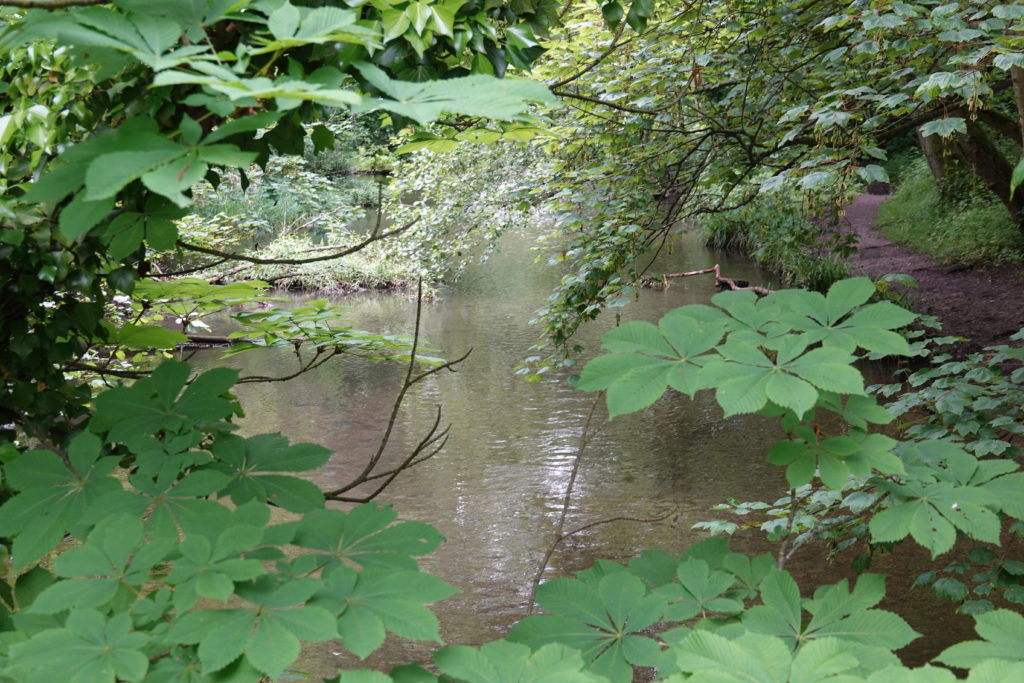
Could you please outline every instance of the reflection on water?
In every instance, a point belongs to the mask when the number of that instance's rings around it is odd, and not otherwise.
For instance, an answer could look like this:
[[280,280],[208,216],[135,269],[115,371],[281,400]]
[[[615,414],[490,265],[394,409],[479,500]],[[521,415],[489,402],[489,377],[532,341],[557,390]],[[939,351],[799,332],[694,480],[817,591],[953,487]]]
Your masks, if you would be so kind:
[[[436,607],[446,643],[477,644],[496,638],[524,614],[534,574],[553,535],[593,395],[572,390],[563,378],[527,385],[512,373],[536,340],[537,330],[525,323],[542,304],[559,274],[533,262],[529,238],[506,234],[500,251],[485,265],[476,267],[438,300],[424,303],[421,334],[449,358],[475,350],[454,372],[442,372],[415,388],[398,420],[385,465],[397,463],[428,431],[438,405],[453,429],[447,446],[438,456],[401,475],[381,497],[404,517],[436,525],[448,541],[421,564],[462,591]],[[648,547],[677,553],[705,536],[691,529],[693,522],[714,517],[709,508],[727,498],[773,500],[785,493],[784,472],[763,462],[768,446],[780,435],[773,423],[751,415],[724,419],[711,397],[688,398],[673,394],[641,413],[617,418],[594,436],[582,458],[566,530],[613,518],[665,518],[656,522],[617,521],[593,526],[567,540],[552,557],[547,577],[569,574],[601,558],[625,560]],[[241,385],[237,390],[247,413],[243,428],[251,433],[280,431],[295,441],[314,441],[337,452],[331,462],[315,474],[316,482],[328,489],[347,483],[376,448],[404,371],[402,367],[341,359],[287,383]],[[411,332],[416,302],[404,294],[346,298],[357,327],[388,333]],[[711,275],[675,280],[667,291],[641,291],[637,301],[621,310],[622,319],[655,320],[667,310],[689,303],[705,302],[715,291]],[[705,268],[721,260],[725,275],[764,283],[765,276],[747,263],[712,254],[689,239],[655,268],[664,272]],[[250,374],[287,374],[295,361],[288,351],[252,352],[226,361]],[[791,566],[807,586],[846,576],[845,566],[825,566],[820,552],[808,551]],[[430,644],[392,643],[361,666],[379,666],[429,658]],[[934,604],[928,595],[915,593],[915,629],[924,632],[933,613],[949,615],[949,604]],[[607,314],[580,332],[578,342],[594,355],[600,335],[615,323],[615,315]],[[334,674],[339,657],[326,646],[308,658],[303,667],[317,674]],[[902,590],[915,575],[904,555],[889,561],[890,591]],[[761,538],[734,540],[737,550],[771,550]],[[219,363],[217,351],[197,358],[197,366]],[[921,650],[924,659],[934,655],[945,640]]]

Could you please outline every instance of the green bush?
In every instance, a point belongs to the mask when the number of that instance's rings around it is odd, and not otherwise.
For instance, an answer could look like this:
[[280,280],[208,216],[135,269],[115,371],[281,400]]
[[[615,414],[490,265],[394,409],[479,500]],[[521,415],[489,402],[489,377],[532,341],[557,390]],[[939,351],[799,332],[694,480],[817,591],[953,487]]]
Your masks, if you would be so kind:
[[887,237],[934,256],[943,261],[974,265],[1024,261],[1024,237],[1014,225],[1006,209],[991,195],[974,183],[961,183],[955,196],[944,200],[923,158],[919,158],[904,172],[904,180],[890,200],[883,204],[877,215],[876,223]]
[[708,217],[703,226],[707,244],[714,248],[739,250],[748,255],[760,264],[778,273],[786,284],[800,286],[817,291],[824,291],[834,282],[850,274],[843,260],[849,249],[845,240],[808,216],[799,198],[787,193],[763,194],[743,207]]

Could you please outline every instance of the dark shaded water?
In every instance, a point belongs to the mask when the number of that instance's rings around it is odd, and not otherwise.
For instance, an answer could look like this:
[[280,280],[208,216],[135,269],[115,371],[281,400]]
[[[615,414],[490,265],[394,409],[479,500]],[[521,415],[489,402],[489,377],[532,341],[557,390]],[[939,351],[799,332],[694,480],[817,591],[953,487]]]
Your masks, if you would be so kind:
[[[439,299],[423,304],[422,335],[450,359],[473,347],[473,354],[453,373],[443,372],[416,388],[399,418],[388,462],[395,462],[428,431],[439,404],[453,432],[444,452],[399,477],[379,500],[392,504],[403,518],[432,523],[448,540],[423,566],[463,591],[436,607],[446,643],[477,644],[499,637],[525,613],[532,579],[553,536],[593,395],[572,390],[562,377],[531,385],[512,374],[536,340],[537,330],[526,325],[559,275],[533,262],[532,239],[508,234],[489,264],[474,267]],[[727,498],[770,501],[785,494],[783,471],[764,462],[766,450],[780,434],[773,423],[751,415],[724,419],[710,395],[694,401],[674,395],[637,414],[617,418],[593,438],[582,458],[566,530],[617,517],[665,518],[656,522],[618,521],[594,526],[568,539],[553,555],[547,577],[569,574],[600,558],[624,560],[649,547],[678,552],[706,536],[690,528],[695,522],[716,517],[711,507]],[[338,360],[289,383],[240,385],[248,433],[279,431],[295,441],[314,441],[338,453],[314,478],[326,489],[346,483],[376,448],[403,373],[401,366]],[[357,327],[389,333],[409,333],[414,319],[415,300],[401,294],[345,298]],[[711,275],[675,280],[667,291],[641,291],[638,301],[620,310],[623,318],[653,320],[676,306],[706,301],[715,291]],[[721,262],[726,275],[765,283],[766,276],[748,263],[708,252],[689,239],[674,254],[665,254],[655,269],[664,272],[699,269]],[[924,633],[940,613],[946,622],[937,637],[919,646],[913,659],[928,659],[949,640],[952,607],[917,591],[896,608]],[[844,566],[824,565],[820,551],[807,550],[789,565],[806,588],[847,575]],[[252,352],[226,361],[247,374],[287,374],[295,363],[289,352]],[[429,659],[430,644],[393,643],[363,666]],[[890,592],[904,592],[923,557],[889,557],[880,569],[891,574]],[[317,674],[333,674],[340,660],[327,646],[309,654],[303,668]],[[593,356],[601,334],[616,323],[612,312],[581,331],[578,340]],[[741,550],[772,550],[758,535],[733,542]],[[221,363],[213,350],[196,360],[198,365]],[[599,426],[606,414],[602,404],[596,411]]]

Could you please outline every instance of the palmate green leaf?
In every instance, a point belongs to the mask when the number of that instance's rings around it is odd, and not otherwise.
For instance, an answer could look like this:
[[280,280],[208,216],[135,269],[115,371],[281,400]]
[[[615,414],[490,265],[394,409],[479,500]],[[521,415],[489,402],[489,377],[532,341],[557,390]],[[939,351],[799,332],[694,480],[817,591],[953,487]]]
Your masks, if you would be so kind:
[[613,353],[596,357],[587,363],[575,388],[585,391],[597,391],[606,389],[635,370],[662,366],[666,361],[633,353]]
[[1024,519],[1024,472],[1016,472],[989,480],[982,484],[982,488],[993,495],[999,502],[1001,511],[1016,519]]
[[46,451],[30,451],[5,466],[9,484],[20,492],[0,506],[0,534],[14,538],[12,552],[15,567],[19,569],[30,565],[52,550],[71,528],[80,533],[88,530],[90,521],[94,521],[94,507],[106,498],[123,492],[121,484],[110,475],[117,466],[117,457],[100,457],[100,442],[95,436],[87,433],[76,436],[69,448],[69,459],[75,471],[70,471],[56,454]]
[[387,630],[406,639],[440,641],[437,618],[425,604],[446,598],[458,591],[434,576],[416,571],[396,571],[389,569],[367,568],[358,573],[346,565],[338,564],[325,571],[325,586],[309,603],[340,615],[337,620],[337,630],[345,646],[360,657],[365,657],[381,645]]
[[798,649],[791,665],[790,683],[811,683],[832,678],[844,672],[850,672],[860,666],[860,662],[850,651],[849,642],[836,638],[826,637],[809,642]]
[[947,669],[928,665],[914,669],[910,669],[897,665],[892,665],[875,672],[866,679],[866,683],[954,683],[957,679],[955,675]]
[[669,373],[680,364],[670,361],[662,361],[657,364],[652,364],[636,368],[622,376],[607,388],[606,401],[610,418],[640,410],[652,404],[662,396],[668,387]]
[[643,353],[663,356],[673,358],[677,355],[673,347],[668,344],[659,328],[647,322],[641,321],[632,321],[623,324],[602,335],[601,342],[602,348],[612,352],[625,353]]
[[[915,498],[883,510],[873,516],[869,524],[873,540],[883,542],[900,540],[909,533],[920,544],[929,549],[934,557],[951,549],[955,541],[957,529],[975,539],[998,544],[1001,525],[997,517],[989,508],[998,506],[998,498],[982,487],[958,486],[951,482],[940,481],[917,489],[906,489],[903,494]],[[961,450],[952,446],[953,453]]]
[[[788,573],[779,571],[770,573],[761,586],[763,605],[750,608],[742,615],[742,623],[749,630],[782,638],[792,646],[821,638],[835,637],[870,647],[897,649],[909,643],[919,635],[900,617],[884,610],[872,609],[884,596],[884,579],[877,575],[862,575],[851,592],[845,579],[834,585],[820,587],[812,600],[801,601],[796,584]],[[813,618],[805,624],[802,614],[803,609],[811,613]]]
[[967,133],[966,123],[964,119],[960,117],[944,117],[946,118],[937,119],[930,121],[921,126],[920,130],[921,136],[939,135],[946,138],[956,132],[963,133]]
[[[685,610],[694,614],[706,611],[733,614],[743,611],[743,604],[736,600],[722,596],[736,584],[736,577],[728,572],[711,569],[705,560],[689,558],[680,562],[677,571],[677,577],[683,593],[682,605],[673,606],[673,611],[677,612],[679,607],[689,608]],[[672,620],[678,620],[676,616]]]
[[185,155],[188,149],[161,136],[153,134],[138,142],[144,145],[144,149],[114,152],[98,156],[89,166],[85,176],[85,200],[96,200],[114,197],[129,183],[166,164]]
[[263,46],[251,53],[257,55],[310,44],[321,44],[331,42],[342,43],[350,43],[372,47],[380,47],[380,32],[369,27],[357,24],[358,14],[350,10],[334,7],[322,7],[306,12],[304,18],[299,9],[289,3],[285,2],[268,16],[268,26],[273,36],[273,40],[265,41]]
[[86,200],[84,193],[80,193],[61,211],[58,221],[59,232],[66,240],[73,241],[86,234],[103,220],[114,209],[114,198],[109,198],[94,200]]
[[798,415],[802,415],[814,407],[818,397],[818,391],[809,383],[799,378],[777,370],[769,376],[765,388],[765,392],[768,399],[779,406],[793,410]]
[[335,639],[337,635],[334,617],[326,610],[311,605],[289,608],[256,608],[213,610],[199,610],[188,613],[174,624],[167,637],[171,643],[198,644],[198,653],[204,674],[209,675],[221,671],[243,656],[252,667],[264,675],[276,678],[295,662],[301,649],[300,641],[317,642]]
[[797,331],[805,332],[810,340],[851,353],[858,347],[874,352],[895,355],[906,355],[911,351],[905,339],[891,330],[909,325],[917,315],[888,302],[883,302],[862,306],[875,291],[874,285],[866,277],[835,282],[827,298],[809,291],[789,290],[778,293],[780,304],[796,313],[782,316],[781,320]]
[[970,670],[967,680],[970,683],[1014,683],[1024,679],[1024,662],[1010,662],[1003,660],[985,660]]
[[210,90],[233,101],[255,99],[275,99],[281,111],[295,108],[305,101],[314,102],[331,107],[353,107],[362,101],[361,97],[353,91],[327,87],[317,83],[284,77],[274,80],[266,77],[244,78],[226,69],[200,62],[189,65],[205,73],[198,74],[170,69],[161,72],[154,77],[153,84],[159,86],[186,84],[204,85]]
[[333,563],[352,562],[361,566],[407,570],[416,570],[418,565],[414,557],[435,551],[444,537],[432,526],[416,521],[394,523],[398,516],[391,507],[369,502],[356,507],[347,513],[337,510],[315,510],[305,514],[295,536],[294,543],[302,547],[328,552]]
[[121,327],[109,327],[110,336],[109,342],[125,348],[141,350],[158,349],[173,349],[178,343],[182,343],[188,340],[187,336],[179,332],[156,325],[138,325],[128,324]]
[[313,444],[292,445],[279,434],[266,434],[244,439],[236,435],[226,434],[217,439],[211,450],[217,460],[213,467],[233,478],[222,490],[222,494],[230,496],[235,504],[240,505],[252,500],[266,501],[295,512],[305,512],[323,507],[323,494],[319,488],[310,482],[296,477],[266,474],[272,472],[306,471],[324,464],[330,456],[330,450]]
[[584,582],[578,579],[557,579],[541,585],[537,592],[537,603],[552,614],[527,617],[510,630],[508,639],[537,649],[551,642],[557,642],[579,650],[594,671],[614,681],[629,681],[632,676],[632,666],[654,666],[660,654],[656,647],[652,649],[645,641],[650,639],[637,633],[659,621],[667,607],[664,594],[650,594],[639,578],[625,571],[618,571],[603,576],[596,582]]
[[831,348],[816,348],[785,365],[787,369],[821,390],[844,394],[865,395],[863,376],[852,364],[854,359],[850,354]]
[[165,360],[149,377],[142,379],[127,387],[117,387],[98,395],[96,399],[96,411],[89,425],[91,431],[104,434],[110,442],[124,442],[140,434],[156,434],[167,429],[167,433],[179,434],[193,428],[205,431],[228,431],[235,428],[224,420],[235,413],[237,404],[227,395],[227,388],[234,385],[238,371],[226,368],[218,368],[202,374],[186,389],[189,371],[188,364]]
[[535,81],[477,75],[420,83],[391,80],[382,70],[372,64],[361,62],[354,65],[367,81],[392,99],[368,98],[363,103],[353,107],[354,112],[376,109],[384,109],[413,119],[420,123],[432,122],[443,112],[496,119],[513,119],[527,112],[529,101],[550,105],[555,104],[554,97],[546,87]]
[[449,647],[435,653],[434,660],[442,672],[458,680],[473,683],[597,683],[600,679],[584,670],[584,662],[579,652],[557,643],[548,644],[533,652],[527,646],[505,641],[495,641],[477,649],[463,646]]
[[192,200],[183,193],[204,178],[209,167],[196,154],[192,153],[175,159],[154,168],[141,176],[142,183],[152,191],[169,199],[179,207],[185,208],[191,205]]
[[784,683],[788,680],[793,657],[785,643],[778,638],[756,633],[746,633],[732,640],[708,631],[694,631],[685,639],[671,648],[680,669],[694,675],[694,680],[729,682],[747,681],[753,683]]
[[973,667],[988,659],[999,659],[1013,662],[1024,661],[1024,616],[1006,609],[999,609],[975,617],[976,622],[975,629],[984,640],[962,642],[948,648],[937,656],[937,660],[950,666],[965,668]]
[[723,318],[704,320],[699,313],[704,309],[688,310],[697,307],[684,307],[670,312],[663,316],[659,322],[658,326],[665,339],[673,348],[677,356],[683,359],[690,359],[701,355],[719,344],[729,323]]
[[150,537],[144,544],[143,524],[139,518],[123,515],[109,517],[95,527],[83,544],[71,547],[55,560],[54,568],[59,576],[74,580],[57,582],[43,591],[31,605],[31,613],[53,614],[72,607],[86,608],[102,606],[112,599],[122,584],[140,586],[150,580],[149,570],[167,557],[178,541],[176,530],[161,535],[160,530],[151,530]]
[[112,683],[116,680],[139,681],[145,676],[149,666],[148,657],[142,652],[150,638],[147,634],[131,631],[131,616],[125,612],[108,620],[96,610],[72,610],[67,620],[65,628],[42,631],[23,643],[12,647],[8,671],[25,683],[41,683],[59,680],[71,683]]
[[166,582],[174,587],[173,602],[178,611],[188,610],[202,597],[223,601],[227,600],[234,591],[234,583],[252,580],[267,573],[267,569],[258,560],[242,558],[242,554],[260,545],[264,535],[264,527],[238,524],[231,519],[208,519],[208,525],[200,531],[186,535],[179,545],[181,554],[166,577]]
[[791,575],[786,572],[776,570],[769,573],[760,586],[762,604],[748,609],[742,615],[742,623],[748,630],[786,638],[787,642],[794,643],[796,637],[801,631],[801,603],[799,589]]

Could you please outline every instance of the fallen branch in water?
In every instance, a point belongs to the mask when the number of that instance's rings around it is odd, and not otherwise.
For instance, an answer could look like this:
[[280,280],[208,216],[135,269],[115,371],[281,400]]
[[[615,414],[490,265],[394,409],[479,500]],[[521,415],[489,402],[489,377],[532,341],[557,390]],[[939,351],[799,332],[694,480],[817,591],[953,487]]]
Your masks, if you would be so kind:
[[[668,279],[679,278],[712,273],[715,275],[716,285],[722,288],[737,291],[753,291],[759,295],[764,296],[773,293],[773,290],[759,286],[752,286],[744,281],[740,281],[721,275],[720,264],[716,264],[712,267],[693,271],[663,274],[661,277],[665,282],[666,289]],[[658,280],[655,278],[650,278],[651,283]]]

